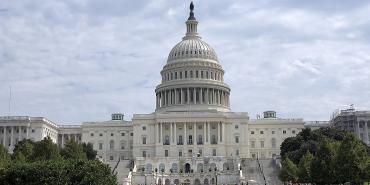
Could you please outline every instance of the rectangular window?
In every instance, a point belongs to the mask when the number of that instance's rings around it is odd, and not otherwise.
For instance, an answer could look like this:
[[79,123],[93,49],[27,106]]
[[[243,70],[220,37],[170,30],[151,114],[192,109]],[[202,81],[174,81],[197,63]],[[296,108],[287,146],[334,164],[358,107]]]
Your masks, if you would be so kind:
[[212,155],[215,156],[217,155],[216,149],[213,149],[212,151]]
[[196,78],[198,78],[198,71],[196,71]]
[[260,141],[261,148],[264,148],[264,141]]
[[165,150],[165,157],[168,157],[168,150]]
[[175,72],[175,79],[177,79],[177,72]]
[[102,150],[103,148],[103,143],[99,143],[99,150]]
[[180,79],[182,79],[182,70],[180,73]]
[[114,160],[114,157],[112,156],[110,156],[110,160]]
[[235,143],[239,143],[239,136],[235,136]]
[[297,132],[294,130],[292,130],[292,134],[295,134]]
[[275,131],[270,132],[273,134],[275,134]]
[[251,134],[254,134],[254,131],[251,131]]
[[182,151],[180,149],[179,153],[179,157],[182,157]]
[[204,78],[204,75],[202,70],[201,73],[201,78]]
[[121,144],[121,150],[124,150],[125,148],[125,143],[123,141]]
[[251,148],[255,148],[255,141],[251,141]]
[[260,134],[264,134],[264,131],[260,131]]
[[193,78],[193,71],[190,71],[190,78]]
[[146,144],[146,137],[143,137],[142,140],[142,144]]
[[188,75],[187,76],[187,72],[186,70],[184,75],[186,79]]
[[239,156],[239,150],[236,150],[236,156]]
[[286,134],[286,130],[283,130],[283,134]]
[[142,157],[146,157],[146,151],[142,151]]

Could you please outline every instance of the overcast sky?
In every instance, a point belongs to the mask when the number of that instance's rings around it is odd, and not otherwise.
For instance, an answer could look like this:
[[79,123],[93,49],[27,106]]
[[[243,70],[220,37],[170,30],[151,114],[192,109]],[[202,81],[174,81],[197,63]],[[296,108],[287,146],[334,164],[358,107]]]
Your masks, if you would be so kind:
[[[152,113],[155,108],[155,86],[160,83],[160,71],[166,62],[169,51],[185,34],[185,24],[189,11],[189,1],[181,0],[130,1],[114,0],[67,0],[61,1],[27,0],[18,1],[0,0],[0,115],[8,116],[9,86],[12,90],[11,107],[11,115],[44,116],[60,124],[79,124],[84,121],[98,121],[110,119],[110,113],[117,112],[124,113],[129,121],[135,113]],[[208,0],[197,0],[195,4],[195,15],[199,23],[198,30],[203,39],[214,48],[225,71],[225,81],[231,86],[231,109],[236,112],[248,112],[252,118],[266,110],[276,110],[281,118],[303,118],[307,120],[328,120],[334,109],[346,109],[353,103],[357,109],[370,110],[370,1],[340,0],[319,0],[295,1],[261,0],[257,1],[235,0],[220,1]]]

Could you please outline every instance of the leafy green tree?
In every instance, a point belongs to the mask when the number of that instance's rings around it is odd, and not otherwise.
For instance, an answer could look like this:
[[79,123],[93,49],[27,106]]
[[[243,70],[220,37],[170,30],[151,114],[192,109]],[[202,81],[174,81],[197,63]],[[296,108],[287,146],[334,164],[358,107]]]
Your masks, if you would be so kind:
[[63,158],[68,159],[77,159],[86,160],[87,158],[86,154],[84,151],[83,145],[78,143],[73,139],[69,140],[68,140],[64,146],[63,150],[62,148],[61,150],[61,154]]
[[313,182],[314,182],[318,184],[329,184],[336,183],[337,180],[336,180],[334,168],[336,155],[338,150],[339,143],[337,142],[330,142],[330,140],[326,139],[325,139],[320,143],[320,148],[317,154],[312,162],[311,171]]
[[279,176],[281,180],[286,181],[297,182],[298,178],[298,168],[290,159],[286,157],[282,162],[282,168],[280,172]]
[[298,166],[298,170],[299,182],[303,182],[307,183],[312,182],[311,171],[312,162],[314,158],[314,157],[308,150],[306,153],[301,159]]
[[362,142],[356,138],[353,134],[347,134],[340,145],[337,156],[336,161],[336,173],[337,171],[336,177],[340,183],[349,182],[347,181],[359,183],[364,181],[364,179],[369,180],[370,171],[367,171],[370,164],[370,158],[367,154],[366,149]]
[[34,161],[40,160],[44,160],[59,159],[60,157],[59,149],[57,145],[58,144],[53,143],[53,142],[50,137],[47,137],[42,140],[35,143],[33,150],[33,155],[32,153],[31,159]]
[[13,152],[12,156],[13,160],[20,162],[30,161],[33,154],[33,150],[34,148],[35,142],[31,141],[33,140],[26,139],[21,141],[16,144],[14,149]]
[[84,143],[82,144],[83,150],[86,154],[88,160],[94,160],[96,159],[97,151],[96,152],[93,148],[93,145],[90,143]]
[[7,167],[10,163],[11,162],[11,158],[10,154],[9,154],[7,149],[1,144],[0,145],[0,171]]
[[47,160],[45,161],[40,161],[25,163],[15,163],[6,169],[4,171],[0,177],[0,182],[5,185],[41,185],[39,184],[48,185],[73,185],[77,184],[82,185],[117,185],[117,180],[115,175],[113,175],[108,165],[106,165],[96,160],[91,161],[85,160]]

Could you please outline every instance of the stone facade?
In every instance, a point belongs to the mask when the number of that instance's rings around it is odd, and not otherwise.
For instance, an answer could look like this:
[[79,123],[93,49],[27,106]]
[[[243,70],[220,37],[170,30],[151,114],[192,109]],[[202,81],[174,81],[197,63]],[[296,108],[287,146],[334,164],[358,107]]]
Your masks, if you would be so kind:
[[370,126],[370,111],[356,111],[352,106],[350,109],[342,110],[339,112],[334,114],[330,122],[331,126],[339,129],[348,131],[353,133],[361,140],[369,146],[370,146],[370,132],[369,134]]

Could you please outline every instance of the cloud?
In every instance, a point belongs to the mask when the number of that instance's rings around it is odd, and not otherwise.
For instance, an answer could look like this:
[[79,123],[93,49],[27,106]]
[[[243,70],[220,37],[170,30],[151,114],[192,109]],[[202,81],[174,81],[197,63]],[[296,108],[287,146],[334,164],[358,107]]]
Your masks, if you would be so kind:
[[[6,1],[0,5],[0,80],[0,115],[8,115],[9,85],[13,90],[12,107],[12,115],[44,116],[59,123],[80,123],[84,121],[108,120],[112,112],[124,112],[130,118],[133,113],[152,113],[155,108],[155,86],[161,82],[160,72],[172,47],[180,41],[185,31],[185,21],[188,15],[188,3],[173,1],[119,1],[115,0],[103,1],[29,1]],[[251,1],[235,0],[230,2],[220,1],[196,1],[195,14],[199,22],[199,31],[204,40],[214,47],[226,72],[225,79],[232,89],[231,104],[233,111],[249,112],[252,118],[257,114],[269,109],[277,110],[281,117],[302,117],[307,120],[324,120],[329,118],[331,112],[338,108],[345,108],[352,103],[360,109],[369,109],[370,75],[370,41],[369,37],[370,19],[367,14],[370,10],[370,4],[361,2],[315,1]]]

